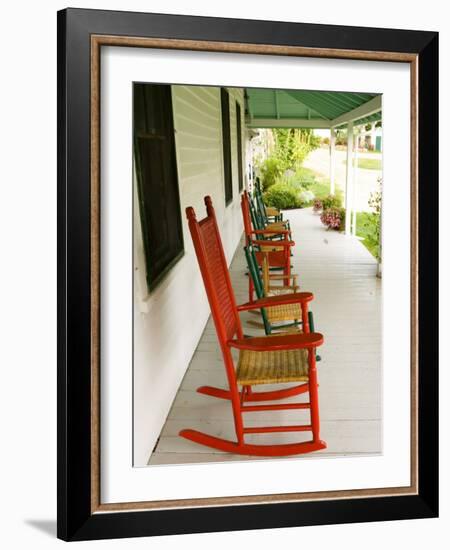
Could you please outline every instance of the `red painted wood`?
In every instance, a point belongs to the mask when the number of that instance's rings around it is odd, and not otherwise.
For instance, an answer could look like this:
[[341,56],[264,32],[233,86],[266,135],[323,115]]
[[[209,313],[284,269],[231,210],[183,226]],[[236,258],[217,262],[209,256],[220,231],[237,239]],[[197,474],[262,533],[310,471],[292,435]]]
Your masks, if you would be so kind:
[[263,433],[286,432],[310,431],[312,426],[309,425],[293,425],[289,426],[274,426],[252,427],[244,427],[244,433]]
[[[309,389],[308,383],[304,383],[290,388],[285,388],[281,390],[267,391],[253,391],[249,386],[244,398],[244,402],[249,402],[268,401],[287,398],[307,392]],[[224,399],[231,399],[231,391],[209,386],[202,386],[197,388],[197,392],[202,394]]]
[[[295,245],[295,241],[281,240],[277,241],[267,240],[251,240],[251,243],[256,246],[272,246],[274,249],[282,247],[291,247]],[[274,251],[268,251],[269,256],[272,252],[277,252],[277,250],[272,250]]]
[[227,341],[229,346],[238,349],[256,351],[287,350],[302,349],[310,349],[321,346],[324,340],[322,333],[290,333],[289,334],[271,335],[269,338],[265,337],[254,337],[232,340]]
[[252,444],[238,443],[216,437],[194,430],[189,430],[180,431],[180,436],[203,445],[230,453],[254,456],[287,456],[308,453],[326,448],[326,442],[319,440],[291,444],[269,445],[256,445]]
[[[242,339],[243,334],[223,248],[211,199],[208,195],[204,200],[208,216],[200,223],[197,222],[195,212],[192,207],[187,207],[186,212],[190,230],[204,284],[211,310],[218,338],[222,351],[230,392],[236,433],[239,443],[243,443],[243,432],[242,417],[240,409],[240,397],[237,384],[233,359],[226,344],[227,336],[232,330]],[[207,247],[208,233],[214,233],[215,246]],[[220,290],[216,286],[215,275],[219,275],[221,283]],[[231,305],[226,313],[221,309],[224,304]],[[230,313],[234,315],[234,324],[231,318]],[[220,292],[224,296],[219,296]]]
[[272,307],[278,305],[283,305],[299,303],[301,304],[309,302],[313,300],[314,296],[311,292],[300,292],[298,293],[292,293],[266,297],[243,304],[237,306],[238,311],[244,311],[252,309],[259,309],[265,307]]
[[241,197],[241,208],[243,217],[244,229],[247,238],[251,237],[253,230],[251,219],[249,203],[248,202],[248,196],[245,190]]
[[319,433],[320,423],[319,416],[318,393],[317,373],[316,364],[316,354],[314,349],[310,349],[308,353],[309,357],[309,362],[310,366],[309,371],[309,391],[311,407],[310,410],[310,415],[312,428],[313,438],[314,442],[319,440]]
[[267,411],[274,410],[272,411],[281,410],[285,410],[306,409],[310,408],[310,403],[285,403],[283,404],[276,404],[254,405],[246,405],[241,408],[242,412],[254,412]]
[[[270,263],[270,267],[274,267],[285,268],[286,264],[286,256],[284,251],[272,251],[268,253],[269,255]],[[256,250],[255,254],[258,264],[262,265],[265,253],[257,251]]]
[[276,231],[268,229],[262,229],[264,230],[257,229],[253,229],[251,232],[256,235],[265,235],[263,234],[272,235],[289,235],[291,231],[285,230],[278,230]]

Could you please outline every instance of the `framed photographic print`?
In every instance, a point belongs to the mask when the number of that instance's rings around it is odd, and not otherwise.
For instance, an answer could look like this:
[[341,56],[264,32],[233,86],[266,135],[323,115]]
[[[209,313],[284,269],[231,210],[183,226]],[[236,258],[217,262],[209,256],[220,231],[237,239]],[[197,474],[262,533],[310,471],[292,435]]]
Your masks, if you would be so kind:
[[435,517],[438,513],[437,231],[438,35],[430,32],[75,9],[58,12],[58,241],[59,245],[58,454],[58,537],[73,540]]

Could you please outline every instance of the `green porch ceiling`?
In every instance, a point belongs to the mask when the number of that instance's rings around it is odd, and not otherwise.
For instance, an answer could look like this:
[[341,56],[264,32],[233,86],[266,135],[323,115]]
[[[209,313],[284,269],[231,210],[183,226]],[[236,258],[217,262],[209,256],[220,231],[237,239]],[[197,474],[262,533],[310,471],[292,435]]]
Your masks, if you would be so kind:
[[[355,126],[369,123],[377,122],[381,120],[382,118],[381,113],[382,115],[381,111],[378,112],[370,115],[356,120],[355,119],[354,123]],[[345,128],[346,124],[344,122],[343,124],[336,126],[336,128]]]
[[377,94],[348,92],[333,92],[294,90],[279,90],[246,88],[246,102],[247,126],[252,127],[275,127],[280,126],[328,128],[332,126],[340,127],[347,123],[346,118],[350,117],[355,124],[359,124],[381,120],[381,101],[374,99],[381,97]]

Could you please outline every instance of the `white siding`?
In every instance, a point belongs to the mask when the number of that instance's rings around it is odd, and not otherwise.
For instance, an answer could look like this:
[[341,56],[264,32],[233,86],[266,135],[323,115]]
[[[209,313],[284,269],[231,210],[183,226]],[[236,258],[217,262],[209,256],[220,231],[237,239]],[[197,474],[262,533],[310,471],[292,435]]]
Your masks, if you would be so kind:
[[223,166],[220,88],[189,86],[172,86],[176,150],[185,254],[157,287],[148,296],[145,281],[145,264],[139,214],[135,190],[134,247],[135,286],[134,296],[134,466],[146,465],[165,421],[179,386],[200,338],[209,315],[209,310],[185,215],[185,208],[193,205],[200,220],[205,214],[203,198],[207,194],[211,195],[215,208],[227,258],[230,263],[242,233],[236,142],[236,117],[235,100],[240,101],[242,118],[244,113],[243,89],[230,89],[231,148],[232,152],[233,200],[225,209]]

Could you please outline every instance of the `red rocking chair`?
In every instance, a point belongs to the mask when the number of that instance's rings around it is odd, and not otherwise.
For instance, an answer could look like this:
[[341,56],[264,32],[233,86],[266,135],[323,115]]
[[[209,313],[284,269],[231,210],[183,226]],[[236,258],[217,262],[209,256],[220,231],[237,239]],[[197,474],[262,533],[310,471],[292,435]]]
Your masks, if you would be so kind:
[[[302,454],[326,448],[326,443],[319,438],[319,418],[318,391],[315,349],[323,343],[323,335],[309,332],[308,315],[308,304],[313,298],[313,294],[308,292],[294,293],[264,298],[237,307],[214,211],[210,197],[205,197],[207,217],[198,222],[192,206],[186,209],[189,226],[212,314],[223,357],[228,383],[228,389],[203,386],[197,389],[199,393],[231,401],[236,435],[236,441],[228,440],[191,429],[183,429],[179,435],[194,442],[230,453],[259,456],[282,456]],[[303,333],[297,333],[244,338],[238,312],[284,304],[299,304],[302,312]],[[246,427],[242,417],[248,412],[290,410],[295,409],[310,409],[310,424],[303,425]],[[294,443],[265,445],[245,443],[245,434],[283,432],[312,431],[312,440]],[[309,402],[294,403],[257,404],[290,397],[309,391]],[[272,391],[253,391],[253,385],[296,383],[295,386]],[[236,369],[231,351],[232,347],[240,351]]]

